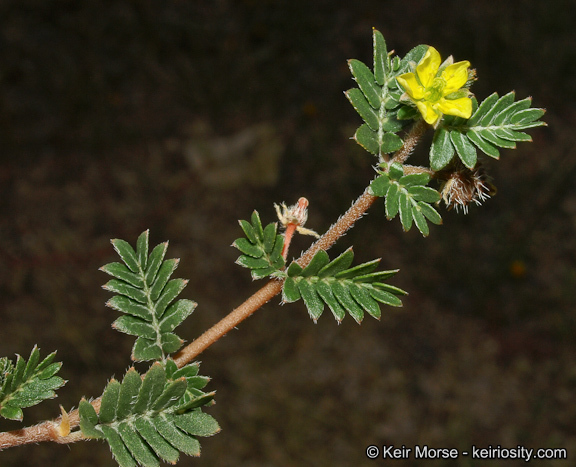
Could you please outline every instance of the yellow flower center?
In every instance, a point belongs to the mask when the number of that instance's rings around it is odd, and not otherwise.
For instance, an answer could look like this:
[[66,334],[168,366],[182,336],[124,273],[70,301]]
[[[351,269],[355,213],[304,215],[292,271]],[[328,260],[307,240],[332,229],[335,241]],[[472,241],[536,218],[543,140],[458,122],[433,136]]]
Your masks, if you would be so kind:
[[444,95],[444,89],[446,85],[446,80],[441,77],[434,78],[430,87],[426,88],[424,95],[424,99],[432,103],[437,103]]

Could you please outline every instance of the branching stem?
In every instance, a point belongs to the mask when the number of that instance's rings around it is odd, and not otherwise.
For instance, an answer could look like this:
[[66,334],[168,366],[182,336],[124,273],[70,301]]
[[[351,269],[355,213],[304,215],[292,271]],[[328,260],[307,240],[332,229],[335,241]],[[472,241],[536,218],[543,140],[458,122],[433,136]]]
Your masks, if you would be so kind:
[[[282,290],[282,281],[273,279],[269,282],[223,319],[183,349],[175,356],[174,361],[180,367],[190,362],[203,351],[218,340],[261,307]],[[322,249],[327,250],[364,214],[377,198],[366,190],[351,207],[329,230],[305,252],[297,261],[300,266],[305,267],[310,261],[316,252]]]
[[[174,360],[179,368],[184,366],[242,322],[283,290],[281,280],[272,279],[265,285],[229,314],[175,355]],[[358,198],[347,212],[337,220],[324,235],[315,242],[297,261],[300,266],[305,267],[319,250],[327,250],[358,221],[378,198],[371,194],[368,189]],[[61,436],[57,433],[61,417],[51,421],[46,421],[34,426],[8,432],[0,433],[0,450],[20,445],[49,441],[65,444],[87,439],[79,431],[74,431],[66,436]],[[421,120],[415,124],[405,139],[404,145],[394,156],[391,160],[401,163],[405,162],[428,127],[426,123]],[[70,429],[78,428],[79,424],[79,416],[77,408],[69,413]],[[95,409],[99,412],[101,398],[90,401]]]
[[[261,307],[282,290],[282,282],[278,280],[271,280],[242,304],[219,322],[179,352],[174,359],[179,368],[188,363]],[[327,250],[359,220],[374,202],[378,199],[366,189],[346,213],[323,235],[296,261],[301,267],[305,267],[319,250]],[[413,127],[405,138],[403,147],[396,152],[392,160],[402,163],[406,161],[429,126],[421,119]]]

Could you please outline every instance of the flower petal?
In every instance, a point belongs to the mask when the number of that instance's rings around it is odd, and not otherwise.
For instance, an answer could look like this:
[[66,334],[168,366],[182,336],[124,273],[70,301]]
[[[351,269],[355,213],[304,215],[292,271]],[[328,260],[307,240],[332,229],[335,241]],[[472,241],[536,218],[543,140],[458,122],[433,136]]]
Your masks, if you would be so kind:
[[464,118],[470,118],[472,111],[472,102],[470,98],[464,97],[463,98],[453,99],[455,100],[446,99],[442,98],[438,104],[438,108],[441,112],[445,114],[452,115]]
[[397,77],[397,80],[400,85],[412,99],[421,99],[424,97],[424,93],[425,89],[419,84],[414,73],[406,73]]
[[421,84],[426,88],[431,86],[433,80],[436,76],[441,62],[441,58],[439,52],[435,48],[430,46],[427,51],[425,55],[416,68],[416,72]]
[[456,91],[461,88],[465,85],[468,79],[468,69],[470,66],[470,61],[460,61],[445,68],[441,76],[446,82],[443,92],[444,96]]
[[432,125],[440,118],[441,114],[435,110],[431,103],[424,101],[416,102],[416,106],[422,115],[424,119],[428,124]]

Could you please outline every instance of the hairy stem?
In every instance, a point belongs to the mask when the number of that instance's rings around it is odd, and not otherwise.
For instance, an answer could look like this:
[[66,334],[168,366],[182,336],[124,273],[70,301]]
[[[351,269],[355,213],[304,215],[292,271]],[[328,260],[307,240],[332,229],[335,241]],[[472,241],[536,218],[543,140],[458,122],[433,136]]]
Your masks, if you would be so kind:
[[[183,366],[191,361],[199,354],[218,340],[261,307],[282,290],[282,280],[269,280],[269,282],[223,319],[183,349],[175,356],[174,360],[179,367]],[[360,218],[374,202],[378,198],[372,195],[366,190],[351,207],[329,230],[305,252],[297,261],[300,266],[305,267],[310,261],[316,252],[322,249],[327,250]]]
[[[179,352],[174,359],[179,368],[188,363],[261,307],[282,290],[282,281],[276,280],[271,280],[263,287],[219,322]],[[371,194],[367,188],[346,213],[323,235],[296,261],[301,267],[305,267],[319,250],[327,250],[358,221],[375,201],[377,197]],[[405,138],[403,147],[396,152],[392,160],[402,163],[407,159],[429,126],[421,119],[412,128]]]
[[[61,444],[67,444],[86,439],[79,430],[64,436],[60,436],[58,428],[63,417],[59,417],[52,421],[46,421],[34,426],[8,432],[0,433],[0,451],[7,448],[22,445],[47,441],[51,441]],[[79,426],[79,417],[78,410],[74,410],[69,413],[70,428]],[[100,405],[100,399],[91,402],[98,411]]]
[[[174,360],[179,368],[184,366],[213,344],[281,292],[282,288],[282,281],[273,279],[265,285],[229,314],[175,355]],[[378,198],[371,194],[367,188],[345,214],[338,219],[323,236],[316,241],[297,261],[300,266],[305,267],[319,250],[327,250],[358,221]],[[78,431],[73,432],[66,436],[60,436],[57,429],[62,418],[58,418],[52,421],[46,421],[34,426],[8,432],[0,433],[0,450],[15,446],[46,441],[50,441],[65,444],[87,439]],[[409,156],[428,127],[425,122],[421,121],[415,124],[405,139],[404,146],[393,156],[392,161],[403,163]],[[77,408],[69,413],[70,428],[73,429],[79,426],[79,414]],[[101,397],[91,401],[95,409],[99,412]]]
[[407,160],[417,144],[426,131],[430,127],[424,120],[420,120],[415,123],[411,130],[404,140],[404,144],[402,148],[396,152],[391,160],[391,163],[396,162],[403,164]]

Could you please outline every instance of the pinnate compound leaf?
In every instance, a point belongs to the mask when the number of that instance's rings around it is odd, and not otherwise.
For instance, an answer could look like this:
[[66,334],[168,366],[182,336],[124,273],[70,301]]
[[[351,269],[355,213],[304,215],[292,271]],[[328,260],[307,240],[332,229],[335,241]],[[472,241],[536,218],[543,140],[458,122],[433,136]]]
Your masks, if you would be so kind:
[[[477,149],[497,160],[500,156],[499,148],[514,149],[518,141],[531,141],[531,137],[520,130],[546,125],[539,119],[544,115],[545,110],[531,107],[531,98],[515,101],[515,92],[510,92],[500,98],[496,92],[486,98],[479,106],[473,98],[473,115],[467,120],[448,116],[444,118],[441,126],[437,129],[430,155],[431,167],[435,170],[440,170],[448,165],[452,159],[449,155],[455,151],[463,164],[470,169],[475,168],[477,161]],[[449,140],[445,137],[449,133]]]
[[430,180],[430,176],[427,172],[403,175],[403,168],[392,163],[386,172],[382,172],[370,185],[371,192],[376,196],[385,197],[385,208],[386,216],[390,221],[400,212],[400,219],[404,230],[408,231],[414,224],[425,237],[430,233],[427,221],[437,224],[441,223],[441,217],[432,205],[441,199],[440,192],[426,185]]
[[253,279],[260,279],[279,272],[285,266],[285,261],[282,255],[282,251],[284,243],[284,236],[277,233],[278,223],[271,223],[263,228],[260,217],[257,211],[253,211],[250,222],[241,219],[239,223],[246,237],[237,239],[233,242],[232,246],[238,249],[243,254],[236,260],[236,264],[251,270],[251,275]]
[[40,350],[35,345],[27,361],[21,356],[17,355],[15,364],[6,357],[0,358],[0,417],[13,420],[23,420],[23,409],[36,405],[44,400],[56,397],[55,391],[64,385],[66,381],[56,375],[62,366],[61,362],[53,362],[56,352],[51,353],[40,362]]
[[187,284],[187,280],[170,278],[180,263],[178,259],[164,260],[168,245],[168,241],[157,245],[148,256],[148,246],[149,232],[145,231],[138,237],[136,251],[125,241],[116,239],[111,241],[125,263],[110,263],[99,269],[115,278],[104,284],[105,289],[118,294],[107,301],[107,306],[124,314],[114,321],[113,326],[116,330],[137,337],[132,350],[132,359],[136,361],[144,361],[160,359],[179,349],[183,341],[172,332],[195,308],[196,303],[189,300],[175,300]]
[[352,249],[348,249],[334,260],[330,261],[326,252],[321,250],[316,254],[306,268],[290,266],[283,287],[283,302],[293,302],[302,298],[311,318],[316,322],[323,312],[326,304],[338,322],[342,321],[347,312],[359,324],[363,319],[365,312],[377,319],[382,315],[377,302],[384,303],[394,306],[401,306],[401,301],[395,296],[405,294],[403,290],[381,282],[399,271],[375,271],[379,264],[379,259],[351,267],[354,255]]
[[348,99],[365,123],[361,125],[355,133],[354,140],[367,151],[377,156],[382,160],[384,155],[397,151],[403,146],[403,140],[396,134],[419,115],[418,111],[400,102],[404,90],[399,89],[396,77],[401,74],[411,70],[424,55],[428,47],[423,45],[414,48],[401,60],[388,54],[386,43],[381,33],[373,29],[373,44],[374,52],[373,71],[361,62],[354,59],[348,61],[349,68],[358,87],[348,90],[345,94]]
[[197,457],[200,453],[199,437],[211,436],[220,430],[217,422],[209,415],[203,412],[200,407],[211,402],[214,393],[204,393],[192,385],[198,386],[198,369],[197,362],[178,369],[173,361],[168,358],[165,368],[161,362],[155,363],[142,378],[134,368],[129,369],[121,383],[112,379],[103,393],[99,414],[95,411],[93,406],[83,398],[79,405],[80,427],[84,435],[91,438],[101,438],[107,440],[115,460],[122,466],[157,466],[162,461],[174,463],[178,460],[180,452]]

